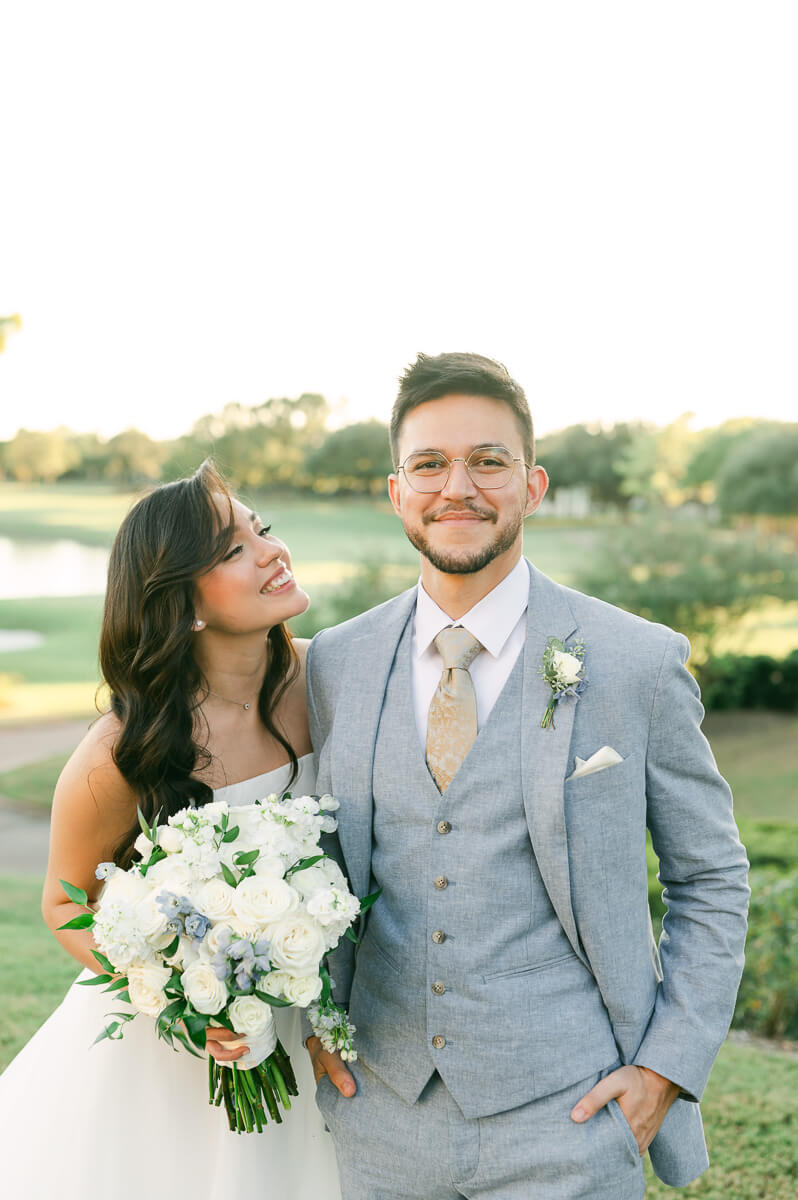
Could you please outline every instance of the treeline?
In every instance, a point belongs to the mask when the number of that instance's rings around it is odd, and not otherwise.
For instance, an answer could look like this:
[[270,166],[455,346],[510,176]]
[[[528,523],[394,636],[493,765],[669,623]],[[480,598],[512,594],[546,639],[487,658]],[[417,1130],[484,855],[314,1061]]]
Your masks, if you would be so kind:
[[[253,407],[234,404],[198,420],[187,435],[171,441],[156,441],[133,427],[107,440],[61,428],[46,432],[20,429],[14,438],[0,445],[0,478],[24,482],[103,481],[129,487],[176,478],[193,470],[204,457],[212,454],[236,486],[260,490],[278,489],[321,494],[382,494],[391,465],[386,424],[372,419],[329,431],[329,405],[320,394],[304,394],[296,398],[275,398]],[[582,488],[593,508],[635,509],[678,508],[689,502],[716,509],[723,518],[741,514],[798,514],[798,424],[739,418],[703,432],[690,430],[687,416],[663,428],[644,423],[619,423],[607,428],[576,425],[539,439],[536,458],[548,469],[553,496],[561,489]]]

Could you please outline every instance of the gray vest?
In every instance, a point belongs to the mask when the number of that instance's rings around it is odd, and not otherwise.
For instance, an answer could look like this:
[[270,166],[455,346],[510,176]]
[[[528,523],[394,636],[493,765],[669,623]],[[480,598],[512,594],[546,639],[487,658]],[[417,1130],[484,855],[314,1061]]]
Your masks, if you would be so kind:
[[430,777],[414,720],[411,687],[412,619],[404,630],[389,679],[375,747],[373,778],[374,810],[372,872],[383,894],[371,911],[357,959],[349,1006],[361,1058],[406,1101],[413,1104],[436,1069],[466,1117],[477,1117],[503,1111],[558,1090],[614,1063],[619,1053],[594,977],[575,955],[548,898],[538,870],[523,806],[519,729],[523,652],[484,726],[447,792],[441,795]]

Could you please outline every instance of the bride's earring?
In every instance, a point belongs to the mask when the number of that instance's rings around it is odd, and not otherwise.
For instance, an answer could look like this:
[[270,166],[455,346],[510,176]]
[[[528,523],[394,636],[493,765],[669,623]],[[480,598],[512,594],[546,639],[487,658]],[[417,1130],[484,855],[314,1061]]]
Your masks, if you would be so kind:
[[197,618],[196,617],[192,624],[192,631],[200,631],[204,628],[206,623],[204,620]]

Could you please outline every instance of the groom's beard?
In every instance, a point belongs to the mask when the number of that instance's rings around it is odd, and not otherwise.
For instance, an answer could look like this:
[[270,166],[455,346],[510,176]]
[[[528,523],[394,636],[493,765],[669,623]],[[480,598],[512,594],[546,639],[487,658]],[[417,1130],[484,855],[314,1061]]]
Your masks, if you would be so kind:
[[[495,559],[513,546],[523,526],[525,515],[522,509],[518,514],[511,518],[507,526],[497,532],[495,540],[486,546],[473,550],[466,546],[439,549],[429,544],[422,531],[404,526],[405,532],[412,545],[438,570],[446,574],[469,574],[479,572]],[[498,514],[480,509],[475,506],[467,505],[459,509],[447,508],[440,511],[472,511],[492,522],[496,522]],[[424,524],[432,524],[438,514],[432,514],[425,519]]]

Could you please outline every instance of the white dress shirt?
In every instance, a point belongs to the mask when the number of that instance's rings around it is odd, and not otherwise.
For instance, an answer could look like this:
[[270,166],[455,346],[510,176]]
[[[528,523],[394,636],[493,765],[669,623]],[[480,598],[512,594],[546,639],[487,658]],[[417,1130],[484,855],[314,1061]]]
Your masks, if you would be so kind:
[[422,746],[426,744],[428,710],[443,670],[443,661],[432,641],[441,630],[452,625],[464,626],[484,647],[471,664],[470,673],[476,693],[478,728],[482,728],[506,682],[524,643],[530,582],[529,568],[523,557],[502,581],[459,620],[454,621],[430,598],[419,579],[413,631],[412,681],[415,718]]

